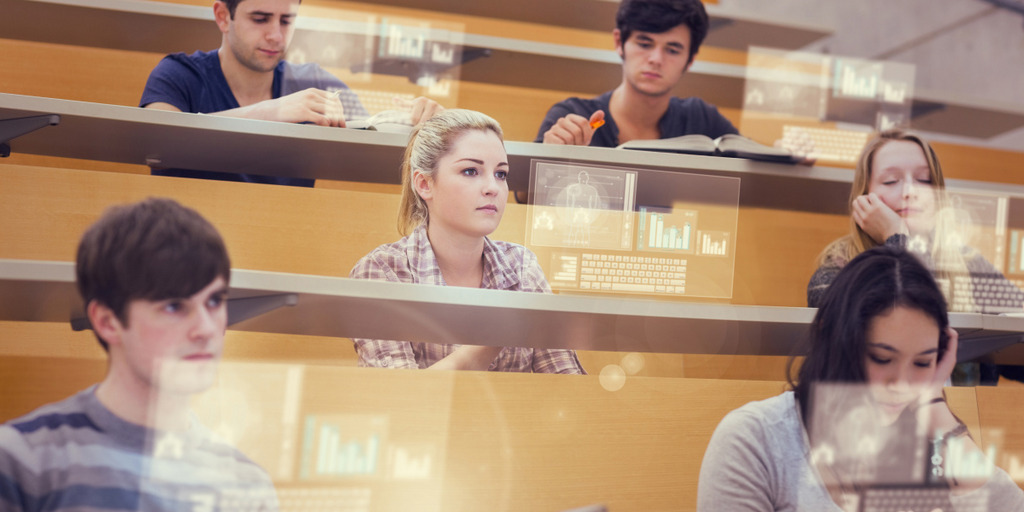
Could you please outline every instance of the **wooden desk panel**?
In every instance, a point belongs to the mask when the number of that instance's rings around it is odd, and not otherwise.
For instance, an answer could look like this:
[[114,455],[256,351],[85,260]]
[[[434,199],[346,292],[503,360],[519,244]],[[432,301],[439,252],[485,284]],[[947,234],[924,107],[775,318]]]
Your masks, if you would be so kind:
[[1007,470],[1019,485],[1024,489],[1024,414],[1024,410],[1021,405],[1024,401],[1024,385],[1013,382],[1002,382],[998,387],[977,387],[977,406],[980,423],[980,439],[983,449],[996,449],[996,464]]
[[[578,351],[580,362],[589,373],[598,376],[607,365],[617,365],[630,375],[641,377],[678,377],[718,379],[783,381],[786,358],[766,356],[736,356]],[[341,338],[250,332],[229,330],[225,335],[224,361],[309,364],[327,364],[343,366],[356,366],[358,357],[350,340]],[[0,357],[66,358],[92,360],[105,360],[106,356],[90,331],[73,332],[66,322],[28,322],[0,321]]]
[[617,392],[601,388],[600,377],[564,378],[535,375],[533,380],[511,375],[487,375],[465,372],[456,383],[450,437],[460,441],[449,446],[444,510],[478,510],[497,495],[506,510],[555,510],[602,502],[614,511],[694,510],[698,475],[705,448],[716,425],[727,412],[747,402],[766,398],[781,392],[780,383],[632,378]]
[[[351,337],[419,342],[625,352],[789,356],[800,351],[815,309],[599,298],[424,285],[233,269],[229,324],[235,330],[342,338]],[[80,317],[81,304],[74,287],[73,263],[23,260],[0,260],[0,314],[4,320],[58,322]],[[960,332],[959,361],[972,360],[990,353],[998,364],[1019,364],[1024,356],[1024,319],[1002,316],[956,313],[950,315],[951,325]]]
[[[287,364],[327,364],[341,366],[356,366],[357,356],[349,339],[282,334],[247,332],[230,330],[226,333],[222,360],[229,362],[257,362]],[[92,331],[73,331],[67,322],[34,322],[0,321],[0,358],[75,359],[85,361],[106,361],[107,356],[98,343]]]
[[[590,503],[605,503],[613,510],[694,510],[699,468],[710,436],[724,414],[750,401],[771,397],[782,391],[782,383],[685,379],[627,378],[619,390],[604,386],[600,377],[449,372],[423,372],[307,366],[301,369],[303,383],[295,422],[309,414],[332,418],[347,414],[378,417],[387,422],[389,442],[434,446],[433,470],[427,482],[396,482],[386,477],[363,481],[377,490],[424,485],[437,510],[558,510]],[[297,447],[300,434],[288,432],[287,422],[265,421],[289,407],[278,401],[288,394],[272,388],[282,374],[296,365],[223,365],[220,386],[202,395],[196,405],[203,421],[238,440],[239,447],[267,469],[282,489],[313,485],[297,477],[298,457],[284,465],[282,441]],[[0,422],[25,413],[42,404],[62,398],[102,378],[103,360],[0,357],[0,386],[13,392],[0,402]],[[1010,402],[1020,396],[1002,388],[976,388],[947,389],[952,408],[974,431],[1008,427],[1006,449],[1021,449]],[[244,414],[228,414],[240,403],[248,405]]]
[[8,39],[0,39],[0,47],[5,48],[0,54],[0,66],[5,70],[0,80],[0,91],[7,93],[96,102],[114,105],[137,106],[150,72],[162,58],[163,54]]
[[67,359],[47,357],[14,357],[0,356],[0,389],[4,390],[0,404],[0,423],[22,416],[45,404],[61,400],[76,392],[102,380],[106,372],[106,359]]
[[34,322],[0,321],[0,359],[15,357],[80,359],[85,362],[92,361],[106,361],[107,356],[99,344],[92,331],[73,332],[68,322]]
[[[607,503],[611,510],[691,510],[695,507],[697,478],[703,454],[711,434],[723,415],[748,401],[766,398],[781,392],[779,383],[631,378],[617,392],[603,388],[599,377],[458,372],[422,372],[320,367],[304,367],[299,416],[337,417],[347,414],[378,417],[387,422],[387,442],[435,447],[431,476],[424,482],[395,480],[384,477],[362,480],[383,499],[404,501],[411,498],[402,489],[418,488],[423,510],[560,510],[592,503]],[[290,433],[277,417],[288,406],[278,401],[287,394],[270,387],[290,365],[223,366],[220,386],[200,396],[197,405],[202,422],[238,440],[238,447],[267,469],[281,489],[313,485],[296,477],[297,453],[289,472],[282,468],[282,442],[288,438],[298,448],[301,433]],[[0,422],[25,413],[40,405],[63,398],[101,379],[103,363],[98,360],[0,357],[0,387],[16,391],[17,403],[4,400],[0,406]],[[249,406],[229,415],[241,402]],[[261,381],[251,381],[252,375],[262,375]]]
[[[314,191],[258,185],[6,165],[0,164],[4,186],[0,191],[0,235],[9,242],[0,246],[0,258],[71,261],[81,233],[110,205],[158,195],[175,198],[199,211],[216,225],[227,242],[235,267],[306,274],[346,276],[356,261],[375,247],[399,239],[396,224],[399,188],[391,185],[324,184]],[[756,208],[740,208],[734,304],[805,306],[806,283],[813,273],[816,255],[828,242],[844,234],[846,218],[835,215]],[[522,244],[525,238],[526,207],[509,202],[503,221],[493,238]]]
[[234,267],[340,276],[346,276],[356,261],[375,247],[399,239],[395,222],[398,200],[397,195],[383,192],[319,189],[312,190],[262,185],[4,165],[0,162],[0,198],[0,240],[0,258],[73,261],[75,249],[83,231],[110,206],[156,196],[171,197],[197,210],[212,222],[224,236]]

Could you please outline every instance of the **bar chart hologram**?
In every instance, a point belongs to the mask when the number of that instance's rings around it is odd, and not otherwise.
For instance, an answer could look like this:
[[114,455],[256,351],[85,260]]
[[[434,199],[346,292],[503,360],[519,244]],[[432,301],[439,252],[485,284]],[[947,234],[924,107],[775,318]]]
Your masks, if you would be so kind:
[[728,257],[731,248],[729,240],[731,233],[719,231],[701,231],[699,234],[700,249],[699,254],[709,256],[713,256]]
[[688,253],[694,253],[695,237],[697,230],[697,212],[693,210],[678,210],[670,212],[653,211],[645,207],[640,207],[638,223],[638,249],[644,249]]
[[338,415],[324,416],[309,415],[305,420],[301,474],[302,479],[317,479],[377,475],[382,448],[386,441],[387,431],[387,419],[382,417],[353,415],[349,416]]

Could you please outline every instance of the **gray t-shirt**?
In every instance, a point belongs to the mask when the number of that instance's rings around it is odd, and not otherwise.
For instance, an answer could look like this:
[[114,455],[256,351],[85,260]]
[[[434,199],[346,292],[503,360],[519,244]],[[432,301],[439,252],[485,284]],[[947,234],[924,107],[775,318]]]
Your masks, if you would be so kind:
[[64,400],[44,406],[24,416],[0,425],[0,510],[27,512],[43,511],[106,512],[128,511],[169,512],[206,510],[212,512],[238,512],[277,511],[279,507],[270,477],[261,467],[233,447],[220,440],[194,418],[189,429],[178,433],[159,431],[125,421],[106,408],[95,395],[95,385]]
[[[832,499],[818,473],[810,463],[808,443],[793,392],[789,391],[763,401],[751,402],[729,413],[715,430],[704,457],[699,478],[697,505],[698,512],[792,511],[839,512],[844,511]],[[1024,492],[999,468],[982,488],[967,495],[952,497],[954,508],[960,503],[973,502],[973,493],[988,493],[988,510],[1024,512]]]

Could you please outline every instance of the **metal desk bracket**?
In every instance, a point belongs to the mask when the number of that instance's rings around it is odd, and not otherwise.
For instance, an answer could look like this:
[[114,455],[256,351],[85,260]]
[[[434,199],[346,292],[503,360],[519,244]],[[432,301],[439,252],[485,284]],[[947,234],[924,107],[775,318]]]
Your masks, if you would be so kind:
[[[298,305],[298,295],[293,293],[286,293],[253,297],[237,298],[229,299],[227,305],[229,326],[264,314],[282,307]],[[72,329],[77,332],[92,328],[89,319],[85,317],[76,317],[71,319]]]
[[228,304],[228,326],[268,313],[282,307],[291,307],[297,305],[299,300],[298,294],[292,293],[261,296],[229,299]]
[[11,152],[10,141],[18,137],[32,132],[48,126],[55,126],[59,124],[60,120],[60,116],[56,114],[49,114],[47,115],[35,116],[0,120],[0,157],[8,157]]
[[969,344],[961,344],[958,350],[957,358],[958,362],[970,361],[993,352],[1024,342],[1024,338],[1018,334],[1004,334],[987,337],[980,337],[972,339]]

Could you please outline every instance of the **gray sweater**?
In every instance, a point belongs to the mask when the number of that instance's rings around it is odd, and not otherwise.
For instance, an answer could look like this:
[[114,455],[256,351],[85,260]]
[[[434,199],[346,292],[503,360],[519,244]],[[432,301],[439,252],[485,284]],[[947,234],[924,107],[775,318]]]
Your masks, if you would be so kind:
[[[716,428],[705,454],[700,473],[697,502],[697,512],[796,511],[837,512],[844,511],[832,499],[808,457],[809,447],[793,392],[786,393],[761,401],[749,403],[729,413]],[[974,493],[989,493],[989,511],[1024,512],[1024,493],[1000,468],[985,485]],[[966,495],[952,498],[954,506],[975,497]]]

